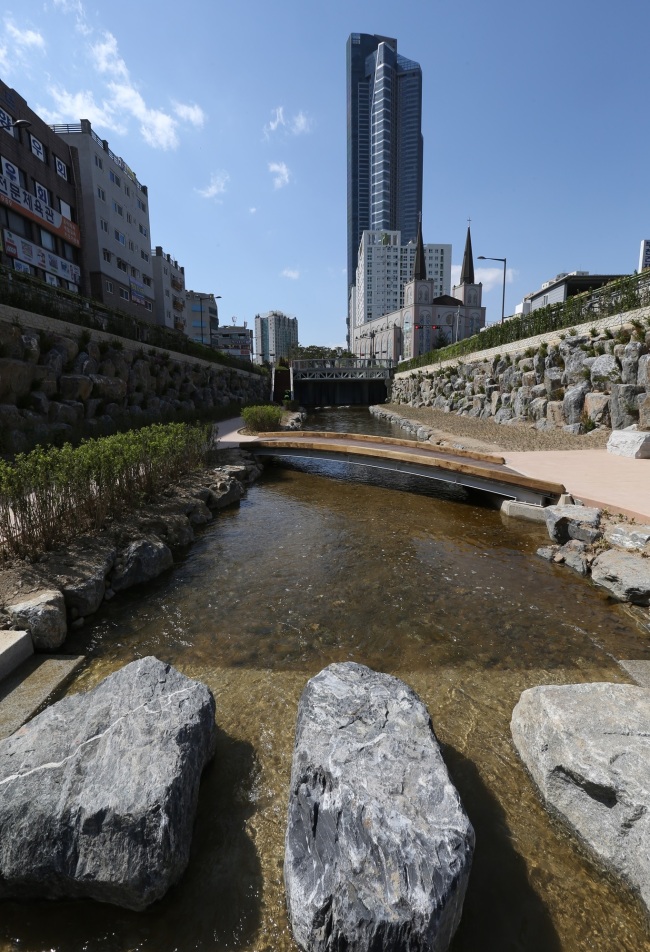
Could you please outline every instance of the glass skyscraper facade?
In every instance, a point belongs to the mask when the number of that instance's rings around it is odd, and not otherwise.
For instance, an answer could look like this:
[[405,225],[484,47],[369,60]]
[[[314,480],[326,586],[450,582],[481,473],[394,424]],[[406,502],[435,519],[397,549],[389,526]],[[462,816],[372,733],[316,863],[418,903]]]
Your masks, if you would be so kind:
[[423,143],[421,131],[422,81],[420,65],[397,54],[397,39],[375,35],[352,33],[347,41],[347,135],[348,291],[354,285],[360,239],[364,230],[400,230],[404,244],[416,238],[422,205]]

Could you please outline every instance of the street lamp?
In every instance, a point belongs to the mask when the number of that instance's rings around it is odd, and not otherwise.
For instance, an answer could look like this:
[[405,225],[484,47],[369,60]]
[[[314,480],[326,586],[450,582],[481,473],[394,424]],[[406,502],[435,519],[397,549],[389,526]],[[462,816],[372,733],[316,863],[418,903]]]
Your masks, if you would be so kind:
[[487,257],[483,256],[478,256],[478,260],[491,260],[498,261],[503,263],[503,282],[502,305],[502,310],[501,323],[505,322],[504,321],[505,309],[505,298],[506,276],[506,258]]

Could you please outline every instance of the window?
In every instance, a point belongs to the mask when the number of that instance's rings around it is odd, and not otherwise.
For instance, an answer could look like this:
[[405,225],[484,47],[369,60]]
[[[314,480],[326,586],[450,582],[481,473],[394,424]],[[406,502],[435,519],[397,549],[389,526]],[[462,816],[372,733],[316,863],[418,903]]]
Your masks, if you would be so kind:
[[71,221],[73,220],[72,213],[72,209],[70,205],[63,200],[59,198],[58,202],[61,215],[65,218]]
[[164,275],[168,275],[168,270],[165,266],[164,269]]
[[152,303],[148,301],[145,301],[145,307],[147,311],[151,312],[152,310]]
[[107,221],[102,218],[100,218],[100,229],[105,232],[108,233],[109,229],[109,226]]
[[106,197],[105,192],[101,187],[97,186],[97,195],[100,200],[104,202],[106,201]]
[[105,288],[108,293],[114,293],[114,286],[112,281],[106,280],[105,283]]
[[110,251],[106,249],[103,249],[103,259],[108,262],[110,262],[112,257],[112,255]]
[[135,267],[131,266],[131,276],[137,278],[139,275],[139,271]]
[[139,209],[145,212],[147,211],[146,204],[139,198],[137,198],[137,205]]
[[124,191],[128,198],[129,196],[130,198],[130,190],[129,186],[125,184],[124,189]]
[[135,250],[135,246],[133,241],[131,240],[129,240],[128,245],[130,251],[134,251]]
[[33,183],[33,190],[37,200],[51,207],[52,205],[51,194],[50,190],[36,180],[34,178]]
[[145,237],[147,236],[148,232],[147,233],[147,228],[141,224],[139,226],[139,230],[141,234]]
[[[96,154],[95,155],[95,164],[99,169],[103,169],[103,162],[101,158]],[[111,290],[112,292],[112,287]]]
[[169,297],[170,296],[170,292],[169,289],[166,289],[165,292],[165,296]]
[[71,245],[64,241],[60,241],[60,246],[62,250],[62,256],[67,260],[73,262],[77,262],[77,256],[76,249]]
[[55,237],[48,232],[41,228],[41,245],[54,253],[56,250],[56,242]]
[[109,175],[110,181],[117,185],[118,187],[121,185],[121,181],[119,177],[115,174],[113,170],[111,170],[113,169],[109,170]]
[[125,300],[129,301],[129,291],[124,289],[125,288],[120,288],[120,297]]
[[122,259],[118,257],[117,261],[117,265],[118,269],[125,273],[127,273],[128,269],[127,263]]
[[146,275],[142,275],[142,280],[145,286],[150,287],[152,286],[152,281],[150,277]]
[[115,201],[113,201],[112,204],[113,209],[118,215],[123,216],[123,210],[122,206]]
[[149,256],[145,251],[141,251],[141,258],[144,260],[148,262],[149,260]]
[[132,222],[132,217],[131,213],[127,212],[126,219],[127,219],[127,223],[131,224]]
[[124,234],[119,231],[120,230],[115,229],[114,234],[115,240],[119,242],[121,245],[125,246],[126,240]]

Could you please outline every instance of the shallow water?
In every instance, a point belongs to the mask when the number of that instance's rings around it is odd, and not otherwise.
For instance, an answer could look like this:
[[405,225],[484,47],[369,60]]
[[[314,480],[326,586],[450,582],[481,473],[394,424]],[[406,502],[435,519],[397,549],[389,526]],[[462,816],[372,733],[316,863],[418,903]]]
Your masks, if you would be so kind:
[[[343,464],[321,464],[320,472],[270,467],[239,507],[221,512],[180,564],[153,585],[114,601],[69,643],[69,651],[89,651],[92,659],[70,690],[86,689],[128,661],[152,653],[209,684],[217,699],[218,751],[203,779],[191,864],[181,883],[147,911],[137,914],[90,902],[0,904],[0,949],[111,950],[294,950],[284,907],[282,876],[284,823],[297,702],[306,680],[330,662],[352,659],[401,677],[417,691],[429,708],[449,769],[476,830],[477,845],[462,923],[452,946],[454,952],[588,950],[637,950],[649,948],[645,917],[633,895],[608,880],[542,808],[510,742],[509,718],[522,690],[534,684],[626,679],[615,658],[650,659],[647,631],[584,580],[535,556],[542,531],[504,520],[497,511],[463,502],[459,493],[436,484],[385,476],[369,485]],[[339,412],[318,417],[319,428],[352,429],[362,414]]]

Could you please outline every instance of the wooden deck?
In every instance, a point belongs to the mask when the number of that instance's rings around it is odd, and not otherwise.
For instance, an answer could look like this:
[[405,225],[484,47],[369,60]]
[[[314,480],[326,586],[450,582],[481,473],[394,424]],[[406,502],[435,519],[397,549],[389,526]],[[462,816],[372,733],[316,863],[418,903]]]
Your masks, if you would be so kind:
[[430,444],[393,438],[355,434],[308,431],[284,432],[263,433],[258,439],[241,444],[243,449],[257,456],[272,456],[280,458],[314,459],[337,461],[424,477],[455,484],[523,502],[539,505],[554,503],[565,490],[563,484],[523,475],[508,467],[501,456],[458,449],[444,448]]

